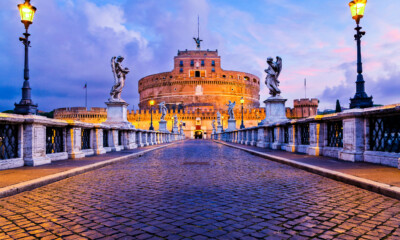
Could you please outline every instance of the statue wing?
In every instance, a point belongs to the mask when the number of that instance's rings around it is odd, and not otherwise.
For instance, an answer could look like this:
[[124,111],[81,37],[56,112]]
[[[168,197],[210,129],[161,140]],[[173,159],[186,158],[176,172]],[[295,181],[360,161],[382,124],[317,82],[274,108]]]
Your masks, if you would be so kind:
[[277,73],[276,78],[277,80],[282,70],[282,59],[278,56],[276,57],[277,61],[276,63],[277,65]]
[[116,57],[114,57],[116,56],[112,57],[111,62],[111,66],[115,82],[116,85],[118,83],[118,79],[116,73],[115,65],[115,61]]

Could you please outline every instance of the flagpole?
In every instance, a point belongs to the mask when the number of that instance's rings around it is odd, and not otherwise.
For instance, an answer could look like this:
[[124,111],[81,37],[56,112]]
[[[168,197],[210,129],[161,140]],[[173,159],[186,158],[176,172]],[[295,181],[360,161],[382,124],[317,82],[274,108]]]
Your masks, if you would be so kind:
[[85,107],[87,111],[87,82],[85,85]]
[[307,98],[306,85],[306,79],[305,77],[304,82],[305,94],[305,98]]

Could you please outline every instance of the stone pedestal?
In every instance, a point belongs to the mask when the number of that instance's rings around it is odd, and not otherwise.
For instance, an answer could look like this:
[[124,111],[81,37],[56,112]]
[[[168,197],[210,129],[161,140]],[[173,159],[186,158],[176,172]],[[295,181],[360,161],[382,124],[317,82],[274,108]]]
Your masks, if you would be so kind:
[[228,126],[227,131],[235,131],[236,129],[236,120],[234,119],[228,119]]
[[34,124],[26,124],[24,127],[23,137],[24,141],[23,150],[23,158],[26,166],[37,166],[51,163],[51,159],[46,155],[46,126],[39,124],[32,123]]
[[111,125],[119,127],[124,127],[134,129],[136,128],[127,120],[127,107],[129,104],[125,102],[106,102],[107,108],[107,119],[103,124]]
[[178,134],[179,132],[179,130],[177,126],[175,127],[174,125],[173,129],[173,133],[174,133]]
[[216,133],[219,134],[217,133],[222,133],[223,131],[222,125],[218,125],[217,128],[217,129]]
[[165,120],[160,120],[159,123],[159,131],[162,132],[169,133],[169,131],[167,129],[167,121]]
[[260,126],[288,120],[286,116],[285,103],[288,99],[284,99],[280,96],[275,96],[277,97],[271,97],[264,101],[265,105],[266,113],[266,118],[259,123]]

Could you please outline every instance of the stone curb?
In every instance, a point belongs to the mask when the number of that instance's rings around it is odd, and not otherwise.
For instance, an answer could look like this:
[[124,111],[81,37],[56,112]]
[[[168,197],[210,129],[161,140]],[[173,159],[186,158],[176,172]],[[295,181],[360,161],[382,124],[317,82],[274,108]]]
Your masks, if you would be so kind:
[[257,156],[265,158],[270,160],[288,165],[294,167],[316,174],[329,178],[334,180],[343,182],[347,184],[353,185],[366,190],[384,195],[393,198],[400,200],[400,187],[393,186],[386,184],[362,178],[332,170],[327,169],[319,167],[304,163],[299,162],[285,158],[279,157],[249,149],[244,148],[236,146],[223,142],[213,140],[214,142],[219,143],[225,145],[229,147],[236,148],[250,153]]
[[6,187],[0,188],[0,198],[11,196],[25,191],[29,191],[64,179],[71,177],[94,170],[125,160],[132,158],[140,157],[146,153],[151,151],[163,148],[173,145],[175,143],[170,143],[172,144],[165,145],[135,153],[129,154],[128,155],[114,158],[85,166],[79,167],[62,172],[50,175],[27,181],[16,184]]

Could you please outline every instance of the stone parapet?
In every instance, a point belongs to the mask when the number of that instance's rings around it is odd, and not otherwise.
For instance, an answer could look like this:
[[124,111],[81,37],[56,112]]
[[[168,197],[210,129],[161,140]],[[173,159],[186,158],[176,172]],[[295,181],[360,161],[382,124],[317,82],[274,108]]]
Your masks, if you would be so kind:
[[237,144],[254,145],[254,141],[258,147],[266,148],[279,149],[291,152],[298,152],[316,156],[327,156],[337,158],[345,161],[358,162],[367,162],[400,168],[400,104],[394,104],[380,107],[375,107],[364,109],[353,109],[338,113],[326,115],[319,115],[301,119],[278,122],[261,126],[213,134],[211,139],[216,139],[231,142],[235,140],[231,137],[238,136]]
[[[143,146],[159,144],[168,142],[181,140],[185,138],[181,134],[161,133],[157,131],[144,130],[121,126],[120,127],[106,124],[95,124],[69,120],[52,119],[40,116],[26,116],[11,114],[0,113],[0,170],[20,167],[25,165],[30,166],[36,166],[50,163],[53,161],[63,160],[69,158],[81,158],[89,155],[100,154],[111,151],[119,151],[123,149],[132,149]],[[166,141],[157,141],[156,135],[163,136]]]

